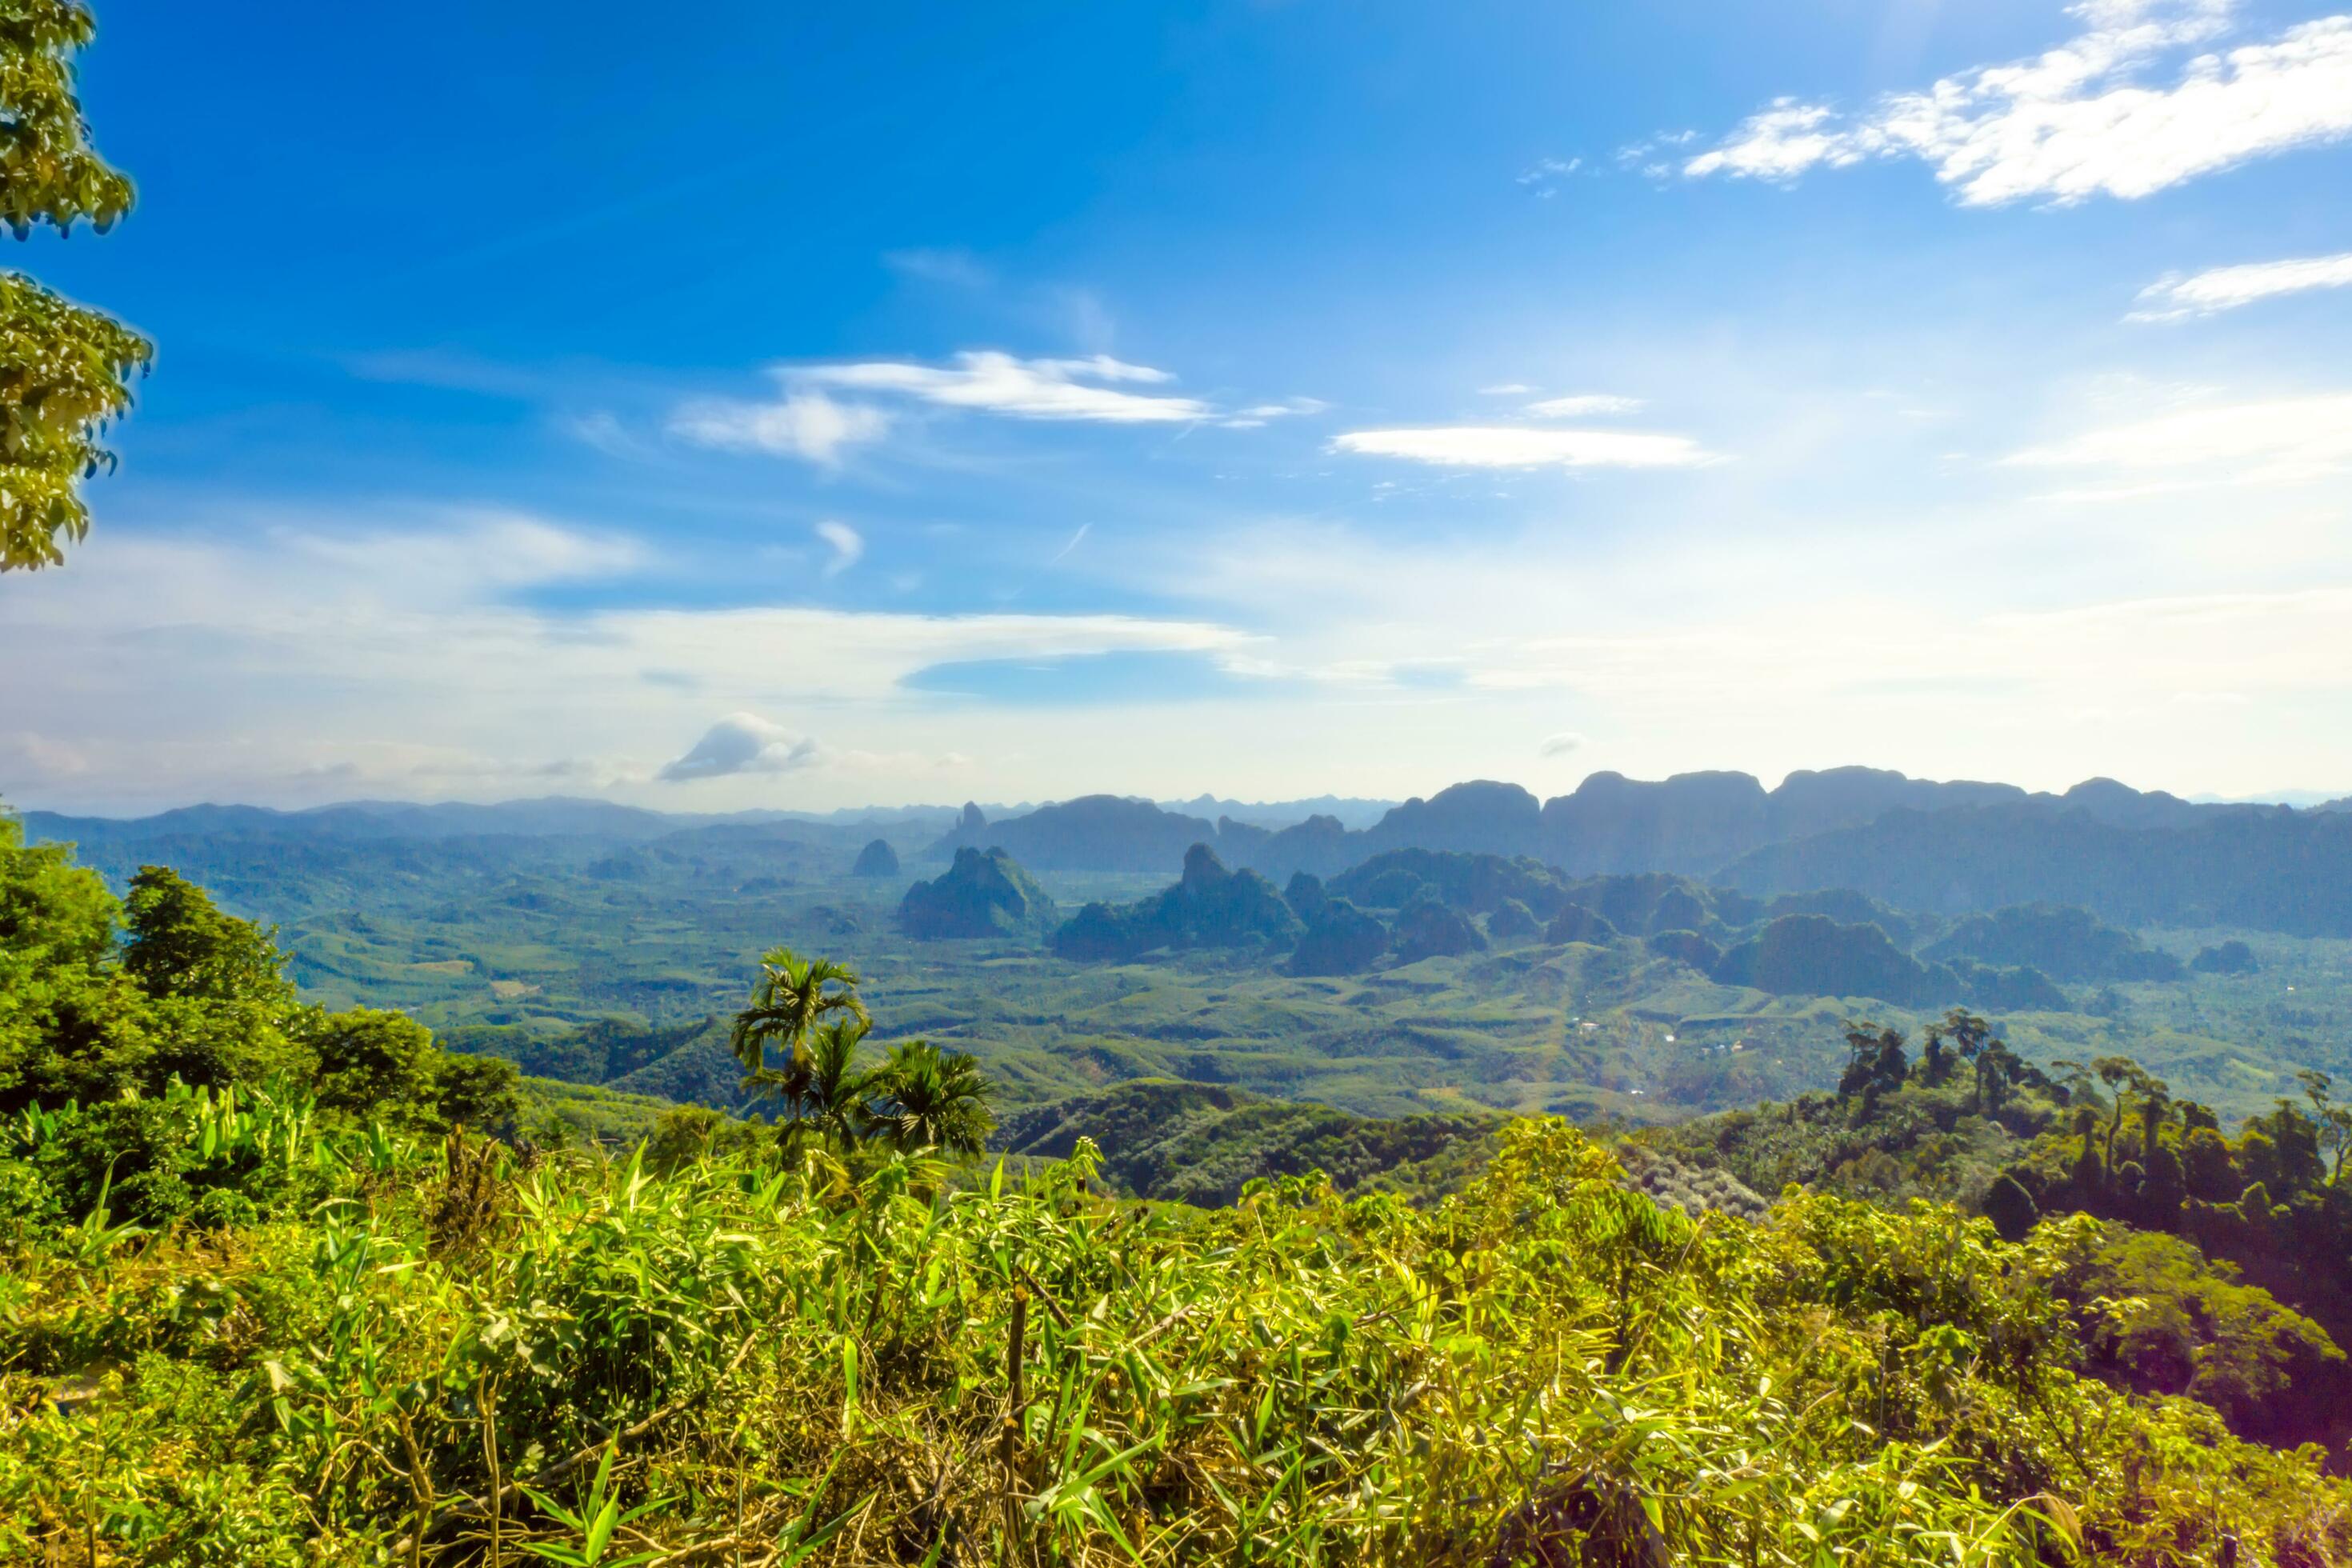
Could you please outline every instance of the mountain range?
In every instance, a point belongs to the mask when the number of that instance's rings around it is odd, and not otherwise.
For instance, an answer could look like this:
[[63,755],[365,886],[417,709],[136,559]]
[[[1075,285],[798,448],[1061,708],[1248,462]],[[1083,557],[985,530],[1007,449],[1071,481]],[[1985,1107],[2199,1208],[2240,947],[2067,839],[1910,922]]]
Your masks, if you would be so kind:
[[[26,814],[29,838],[73,840],[111,877],[148,858],[201,867],[206,859],[321,855],[361,877],[457,839],[487,866],[559,843],[726,864],[768,855],[786,876],[845,868],[878,834],[903,858],[941,864],[963,849],[999,849],[1032,871],[1175,873],[1195,845],[1207,845],[1225,868],[1255,872],[1278,886],[1298,872],[1329,879],[1387,851],[1413,849],[1529,858],[1571,876],[1668,872],[1760,896],[1844,888],[1904,909],[1948,914],[2041,902],[2076,904],[2117,925],[2233,925],[2306,935],[2352,935],[2352,801],[2307,807],[2190,801],[2098,778],[2054,795],[1997,783],[1923,781],[1887,770],[1847,767],[1791,773],[1772,790],[1748,773],[1706,771],[1652,782],[1595,773],[1571,793],[1543,801],[1517,784],[1474,780],[1373,813],[1380,802],[1336,797],[1250,806],[1204,796],[1183,808],[1101,794],[993,816],[981,805],[814,816],[772,812],[688,816],[591,800],[556,798],[484,805],[359,802],[295,812],[236,805],[197,805],[132,820]],[[627,875],[629,855],[604,853],[597,875]]]
[[1691,773],[1652,783],[1596,773],[1571,794],[1542,801],[1516,784],[1476,780],[1402,803],[1363,829],[1323,815],[1277,830],[1222,816],[1215,821],[1118,796],[1087,796],[995,821],[973,805],[926,852],[943,858],[961,847],[1000,846],[1025,865],[1050,870],[1172,871],[1193,844],[1209,844],[1225,864],[1281,881],[1300,871],[1328,879],[1382,853],[1407,848],[1530,858],[1576,877],[1643,871],[1687,875],[1759,895],[1849,888],[1902,908],[1948,913],[2045,901],[2078,904],[2117,924],[2241,925],[2311,935],[2352,933],[2352,812],[2340,801],[2315,807],[2193,802],[2097,778],[2054,795],[1995,783],[1921,781],[1890,771],[1852,767],[1791,773],[1774,790],[1745,773]]
[[1612,772],[1591,774],[1571,794],[1543,801],[1517,784],[1475,780],[1394,806],[1366,828],[1353,828],[1324,813],[1277,829],[1224,816],[1210,819],[1127,797],[1092,795],[996,820],[973,805],[929,850],[942,859],[959,847],[1001,846],[1031,867],[1047,869],[1174,870],[1192,843],[1210,843],[1225,861],[1280,879],[1300,869],[1327,877],[1386,850],[1407,847],[1533,857],[1574,875],[1651,869],[1708,877],[1760,848],[1871,824],[1892,813],[2010,808],[2036,816],[2081,816],[2117,829],[2177,828],[2227,818],[2264,816],[2291,808],[2238,804],[2195,804],[2163,792],[2140,792],[2111,780],[2095,778],[2061,794],[2032,794],[2010,784],[1923,781],[1887,770],[1848,767],[1793,773],[1773,790],[1744,773],[1704,772],[1640,782]]

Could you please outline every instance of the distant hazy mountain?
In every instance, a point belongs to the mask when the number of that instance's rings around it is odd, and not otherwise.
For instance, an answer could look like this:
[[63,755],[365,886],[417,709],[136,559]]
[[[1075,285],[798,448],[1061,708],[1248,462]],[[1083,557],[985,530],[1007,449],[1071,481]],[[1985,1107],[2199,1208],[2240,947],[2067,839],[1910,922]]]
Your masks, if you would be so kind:
[[2010,907],[1965,918],[1921,953],[1925,959],[1969,959],[2000,966],[2034,965],[2057,980],[2074,982],[2163,981],[2179,979],[2185,972],[2181,962],[2172,954],[2147,946],[2137,934],[2106,925],[2084,908],[2047,904]]
[[2266,805],[2283,805],[2300,809],[2343,809],[2352,805],[2352,797],[2339,797],[2333,791],[2285,789],[2248,795],[2226,796],[2206,793],[2187,797],[2192,804],[2202,805],[2217,804]]
[[1574,875],[1648,870],[1707,876],[1759,849],[1872,823],[1890,813],[2012,806],[2046,816],[2077,813],[2119,827],[2175,827],[2273,808],[2231,804],[2196,805],[2162,792],[2143,793],[2106,779],[2087,781],[2061,795],[2033,795],[2006,784],[1918,781],[1891,771],[1852,767],[1792,773],[1772,791],[1746,773],[1694,773],[1652,783],[1609,773],[1591,774],[1571,794],[1543,803],[1517,784],[1475,780],[1395,805],[1368,827],[1353,829],[1333,814],[1319,814],[1276,829],[1225,814],[1216,818],[1108,795],[1083,797],[1010,818],[992,819],[975,807],[929,850],[942,858],[958,847],[1002,844],[1029,866],[1053,869],[1174,870],[1192,843],[1210,843],[1228,865],[1255,868],[1278,881],[1299,870],[1328,878],[1385,851],[1406,848],[1533,857]]
[[178,838],[320,840],[367,838],[426,838],[498,835],[583,836],[625,839],[650,839],[686,823],[711,818],[680,818],[603,801],[552,797],[496,804],[354,802],[294,811],[244,805],[200,805],[139,818],[73,817],[45,812],[27,813],[24,818],[28,837],[37,840],[71,840],[89,847]]
[[1375,824],[1399,803],[1392,801],[1328,795],[1299,800],[1249,803],[1217,797],[1205,793],[1188,801],[1160,801],[1162,809],[1207,819],[1229,817],[1241,824],[1277,830],[1319,816],[1333,818],[1345,828],[1360,829]]
[[1000,847],[983,851],[966,848],[959,850],[949,871],[930,882],[917,882],[908,889],[898,910],[899,926],[908,935],[927,939],[1040,936],[1055,922],[1056,907],[1031,876]]
[[1279,893],[1256,872],[1228,870],[1205,844],[1196,844],[1186,853],[1181,881],[1156,895],[1129,905],[1089,903],[1054,934],[1053,949],[1058,955],[1084,962],[1129,959],[1158,949],[1255,947],[1287,952],[1302,931],[1301,923]]
[[1954,913],[2041,902],[2080,904],[2114,925],[2242,926],[2303,935],[2352,935],[2352,813],[2232,806],[2187,807],[2198,816],[2168,826],[2122,826],[2089,810],[2050,810],[2034,804],[1942,812],[1896,811],[1864,825],[1757,850],[1726,869],[1721,881],[1756,894],[1822,887],[1851,887],[1903,908]]
[[38,811],[24,814],[28,836],[38,841],[70,840],[89,847],[180,839],[305,841],[498,837],[575,837],[641,842],[678,831],[714,826],[824,825],[836,817],[845,826],[905,825],[933,833],[955,819],[952,810],[944,807],[915,812],[873,809],[828,816],[761,810],[719,814],[665,813],[594,799],[550,797],[490,804],[458,803],[351,802],[296,810],[241,805],[200,805],[135,818],[74,816]]
[[1166,811],[1150,802],[1100,794],[1042,807],[1030,814],[1001,821],[989,821],[977,806],[967,805],[963,818],[928,851],[934,858],[950,856],[964,848],[1002,847],[1026,867],[1049,870],[1174,871],[1181,867],[1187,850],[1194,844],[1216,842],[1218,829],[1209,821]]
[[[1650,782],[1596,773],[1570,794],[1542,802],[1517,784],[1475,780],[1391,806],[1358,826],[1380,803],[1341,796],[1254,806],[1206,796],[1178,811],[1141,799],[1097,794],[1033,808],[904,808],[892,813],[675,815],[591,800],[555,798],[490,805],[358,802],[297,812],[205,805],[132,820],[27,814],[30,837],[79,840],[87,860],[117,878],[151,858],[236,878],[277,853],[353,880],[404,867],[395,847],[464,840],[463,856],[484,866],[581,851],[614,875],[635,864],[618,850],[723,860],[748,851],[772,858],[790,844],[808,865],[849,864],[878,830],[897,853],[945,862],[961,849],[1003,848],[1019,864],[1045,871],[1177,872],[1193,845],[1207,845],[1228,868],[1255,870],[1278,885],[1300,871],[1328,879],[1381,855],[1408,850],[1526,858],[1570,877],[1667,872],[1768,894],[1843,888],[1914,910],[1956,913],[2042,901],[2079,904],[2115,924],[2216,922],[2309,933],[2352,931],[2343,846],[2352,832],[2352,801],[2306,808],[2189,801],[2097,778],[2054,795],[1993,783],[1919,781],[1891,771],[1853,767],[1792,773],[1772,790],[1745,773],[1692,773]],[[1558,911],[1528,901],[1538,921]]]

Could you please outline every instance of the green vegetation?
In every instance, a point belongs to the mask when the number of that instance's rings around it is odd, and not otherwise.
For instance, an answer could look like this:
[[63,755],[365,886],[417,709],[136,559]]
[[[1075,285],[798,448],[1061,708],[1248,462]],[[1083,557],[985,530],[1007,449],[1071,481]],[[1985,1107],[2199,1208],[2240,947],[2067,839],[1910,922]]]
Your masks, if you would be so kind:
[[[1452,905],[1486,931],[1488,952],[1397,964],[1384,908],[1369,910],[1299,878],[1284,895],[1309,927],[1290,955],[1211,947],[1161,950],[1139,962],[1077,963],[1053,957],[1034,931],[940,941],[907,936],[893,917],[904,883],[848,874],[872,828],[787,822],[691,826],[588,803],[542,802],[493,808],[349,809],[292,816],[206,807],[143,824],[79,823],[83,856],[121,889],[142,863],[174,863],[237,914],[278,921],[304,997],[327,1005],[404,1009],[456,1048],[509,1056],[528,1073],[723,1107],[747,1104],[719,1019],[741,1001],[741,975],[776,942],[851,959],[884,1003],[879,1033],[926,1037],[975,1056],[1008,1106],[1044,1103],[1143,1076],[1208,1081],[1381,1117],[1485,1110],[1651,1122],[1790,1098],[1836,1080],[1841,1020],[1867,1015],[1916,1036],[1956,1000],[1996,1019],[2014,1050],[2035,1062],[2124,1054],[2233,1120],[2266,1108],[2307,1066],[2352,1078],[2352,942],[2238,930],[2142,931],[2140,940],[2179,958],[2242,942],[2254,971],[2066,987],[1979,964],[1952,993],[1918,1004],[1845,989],[1766,991],[1666,961],[1649,942],[1679,922],[1732,948],[1787,915],[1822,914],[1842,927],[1875,927],[1906,951],[1934,942],[1949,924],[1835,891],[1760,900],[1665,875],[1538,879],[1588,902],[1554,906],[1516,879],[1490,909]],[[1036,880],[1059,918],[1091,901],[1127,906],[1167,890],[1166,875],[1049,872]],[[1493,921],[1513,900],[1549,922],[1541,942],[1496,936]]]
[[[2352,1497],[2318,1456],[2245,1440],[2333,1435],[2345,1362],[2321,1322],[2262,1277],[2259,1242],[2295,1249],[2296,1288],[2321,1294],[2351,1123],[2325,1079],[2232,1140],[2124,1058],[2044,1072],[1965,1014],[1929,1035],[1916,1064],[1895,1030],[1854,1026],[1838,1096],[1638,1138],[1617,1157],[1561,1122],[1458,1113],[1381,1121],[1192,1083],[1135,1083],[1005,1118],[1009,1165],[971,1164],[992,1112],[975,1061],[915,1039],[863,1061],[871,1019],[857,971],[772,949],[730,1029],[588,1030],[549,1058],[652,1063],[713,1049],[776,1124],[514,1079],[504,1062],[445,1053],[404,1014],[301,1004],[270,938],[168,870],[142,869],[121,901],[57,847],[24,848],[11,827],[0,846],[0,1028],[9,1119],[0,1150],[0,1555],[83,1564],[997,1561],[1906,1563],[2322,1562],[2352,1548]],[[1864,1191],[1873,1154],[1957,1205],[1794,1191],[1769,1207],[1732,1162]],[[1610,951],[1479,958],[1527,975]],[[1435,959],[1358,984],[1412,994]],[[624,1157],[566,1135],[574,1127],[637,1143]],[[1224,984],[1304,984],[1244,966]],[[2196,1196],[2252,1179],[2231,1204]]]
[[[1639,1133],[1636,1145],[1659,1155],[1723,1171],[1764,1193],[1800,1185],[1887,1204],[1927,1197],[1985,1214],[2002,1234],[2020,1239],[2050,1216],[2092,1215],[2113,1223],[2081,1241],[2055,1288],[2081,1310],[2095,1368],[2133,1387],[2202,1398],[2251,1436],[2339,1441],[2352,1431],[2352,1381],[2340,1343],[2352,1341],[2352,1189],[2340,1183],[2343,1156],[2352,1146],[2352,1110],[2335,1103],[2326,1074],[2306,1073],[2304,1104],[2282,1100],[2228,1137],[2210,1108],[2174,1098],[2165,1082],[2121,1055],[2042,1069],[2021,1061],[1978,1018],[1958,1013],[1927,1034],[1916,1062],[1898,1032],[1861,1025],[1849,1031],[1850,1064],[1838,1089]],[[2123,1318],[2090,1321],[2116,1301],[2134,1303]]]
[[[115,459],[96,439],[106,424],[130,407],[129,378],[152,361],[152,344],[119,321],[62,298],[20,272],[0,270],[0,572],[59,564],[62,541],[79,542],[89,523],[79,483]],[[0,156],[0,218],[22,242],[37,224],[68,235],[79,220],[103,234],[131,207],[131,184],[94,152],[74,85],[72,56],[94,37],[94,20],[78,0],[11,0],[0,12],[0,124],[5,124],[5,156]]]
[[[787,1150],[810,1134],[839,1152],[863,1140],[880,1140],[901,1151],[941,1150],[961,1153],[979,1152],[993,1122],[986,1102],[991,1089],[971,1058],[918,1040],[896,1044],[880,1068],[860,1068],[857,1056],[872,1023],[857,994],[858,975],[845,965],[778,948],[764,956],[751,1004],[736,1016],[730,1041],[745,1072],[745,1088],[780,1101],[779,1121]],[[771,1065],[769,1051],[781,1051],[781,1060]]]
[[1319,1173],[1340,1192],[1378,1189],[1423,1199],[1456,1190],[1492,1152],[1503,1118],[1488,1114],[1367,1119],[1316,1104],[1268,1100],[1223,1086],[1142,1079],[1092,1094],[1013,1113],[998,1131],[996,1146],[1015,1156],[1067,1160],[1084,1141],[1102,1151],[1097,1177],[1121,1195],[1207,1205],[1231,1205],[1255,1181]]
[[[121,900],[58,847],[25,847],[16,820],[0,815],[0,1112],[48,1117],[43,1141],[109,1151],[119,1210],[145,1223],[170,1219],[179,1189],[169,1163],[190,1090],[232,1093],[265,1089],[278,1100],[299,1098],[325,1115],[432,1131],[459,1124],[497,1131],[511,1127],[520,1108],[514,1066],[499,1059],[443,1053],[422,1026],[400,1013],[362,1008],[331,1012],[299,1001],[272,932],[220,911],[204,891],[165,868],[142,868]],[[87,1170],[65,1191],[78,1200],[99,1176]]]
[[166,1232],[58,1215],[42,1170],[8,1152],[7,1310],[0,1319],[0,1552],[66,1562],[215,1563],[754,1561],[1401,1561],[1967,1563],[2209,1562],[2236,1540],[2272,1562],[2320,1562],[2346,1550],[2349,1495],[2303,1456],[2237,1441],[2198,1403],[2134,1397],[2082,1376],[2072,1310],[2053,1290],[2097,1225],[2082,1219],[2013,1247],[1946,1208],[1892,1214],[1824,1195],[1788,1200],[1760,1226],[1717,1212],[1696,1221],[1628,1190],[1611,1158],[1559,1123],[1517,1123],[1465,1193],[1423,1213],[1385,1194],[1349,1200],[1310,1178],[1256,1187],[1234,1210],[1143,1209],[1092,1195],[1092,1147],[1015,1186],[992,1181],[943,1195],[923,1157],[892,1153],[860,1179],[825,1155],[690,1158],[662,1177],[643,1159],[516,1158],[493,1145],[323,1124],[297,1105],[191,1095],[187,1138],[234,1167],[236,1206]]

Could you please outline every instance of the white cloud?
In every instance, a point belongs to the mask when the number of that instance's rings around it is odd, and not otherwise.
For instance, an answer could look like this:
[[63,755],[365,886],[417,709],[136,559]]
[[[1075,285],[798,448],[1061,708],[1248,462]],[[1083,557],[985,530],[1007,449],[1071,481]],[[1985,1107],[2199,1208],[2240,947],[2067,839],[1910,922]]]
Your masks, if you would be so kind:
[[[19,804],[128,809],[194,800],[545,794],[547,758],[567,759],[564,774],[644,788],[677,753],[646,742],[673,732],[685,701],[698,722],[711,714],[825,710],[859,731],[794,778],[796,796],[851,804],[878,778],[925,778],[943,751],[1003,752],[1000,714],[941,718],[903,682],[931,664],[1139,652],[1189,652],[1222,662],[1245,655],[1263,639],[1216,621],[1099,614],[902,614],[796,604],[659,606],[610,603],[561,611],[536,602],[532,586],[678,565],[627,542],[528,517],[483,510],[386,517],[362,528],[239,509],[236,530],[158,533],[121,527],[94,534],[76,569],[13,584],[0,626],[0,668],[38,672],[0,719],[0,784]],[[772,804],[747,781],[730,802]],[[1034,755],[1060,754],[1060,741],[1028,738]]]
[[1702,466],[1720,459],[1689,437],[1673,434],[1499,426],[1442,426],[1349,431],[1336,437],[1335,448],[1347,453],[1402,458],[1446,467],[1514,468],[1668,468]]
[[1644,406],[1643,399],[1616,395],[1588,394],[1549,398],[1527,405],[1526,411],[1542,417],[1573,417],[1633,413]]
[[2213,314],[2284,294],[2352,286],[2352,251],[2336,255],[2228,266],[2191,274],[2169,274],[2140,291],[2141,306],[2126,319],[2144,322],[2169,321]]
[[1534,385],[1519,383],[1505,383],[1482,387],[1477,390],[1481,395],[1496,396],[1523,395],[1538,390]]
[[960,353],[948,366],[887,361],[782,368],[776,374],[797,383],[908,396],[939,406],[979,410],[1025,418],[1121,423],[1185,422],[1211,417],[1217,410],[1201,400],[1180,396],[1139,394],[1122,389],[1125,384],[1160,385],[1174,380],[1171,373],[1100,355],[1078,359],[1021,359],[994,350]]
[[665,782],[683,782],[749,773],[793,773],[819,764],[824,755],[815,739],[783,728],[751,713],[738,711],[713,723],[689,750],[664,766],[657,776]]
[[2226,468],[2230,479],[2240,483],[2293,482],[2325,474],[2352,464],[2352,394],[2332,394],[2187,408],[2084,432],[2014,453],[2003,461],[2020,466],[2134,471]]
[[829,578],[838,575],[855,564],[864,554],[865,542],[856,530],[835,520],[823,520],[814,524],[814,531],[827,546],[831,553],[824,568],[824,575]]
[[1568,755],[1580,750],[1588,744],[1586,737],[1575,731],[1559,731],[1546,737],[1538,747],[1538,754],[1548,758]]
[[683,405],[674,415],[667,428],[674,437],[698,446],[724,450],[792,457],[827,466],[837,463],[845,447],[879,439],[887,429],[890,418],[885,411],[866,405],[839,403],[818,390],[794,390],[770,403],[714,399]]
[[1794,99],[1779,99],[1713,148],[1684,162],[1683,174],[1788,181],[1818,167],[1846,167],[1873,158],[1921,160],[1968,205],[1994,205],[2033,197],[2065,205],[2100,194],[2130,200],[2252,159],[2352,135],[2352,16],[2326,16],[2292,26],[2265,41],[2217,51],[2201,48],[2229,30],[2236,0],[2089,0],[2069,11],[2085,26],[2074,38],[2033,58],[1977,68],[1942,79],[1925,90],[1883,96],[1856,115]]

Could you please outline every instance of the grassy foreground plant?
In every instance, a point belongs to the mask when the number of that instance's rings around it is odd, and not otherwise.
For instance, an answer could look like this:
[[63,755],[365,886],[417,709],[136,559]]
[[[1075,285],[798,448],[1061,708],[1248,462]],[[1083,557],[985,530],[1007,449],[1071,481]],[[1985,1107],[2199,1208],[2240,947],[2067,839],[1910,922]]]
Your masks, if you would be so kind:
[[[205,1122],[212,1137],[250,1142],[257,1213],[230,1226],[129,1237],[27,1217],[12,1229],[0,1321],[0,1561],[142,1563],[1370,1563],[1865,1564],[2215,1562],[2233,1535],[2271,1563],[2341,1561],[2348,1499],[2315,1459],[2235,1442],[2198,1405],[2134,1400],[2072,1373],[2069,1321],[2047,1292],[2064,1232],[2013,1248],[1947,1207],[1891,1214],[1823,1196],[1786,1200],[1765,1225],[1686,1218],[1626,1189],[1610,1158],[1561,1123],[1517,1123],[1470,1191],[1430,1212],[1382,1195],[1348,1202],[1313,1179],[1259,1186],[1224,1211],[1117,1204],[1091,1192],[1092,1148],[1019,1185],[1002,1173],[947,1195],[935,1163],[894,1152],[860,1178],[828,1152],[697,1162],[663,1179],[635,1160],[519,1160],[471,1142],[332,1131],[239,1110]],[[0,1163],[0,1191],[21,1191],[26,1166]]]

